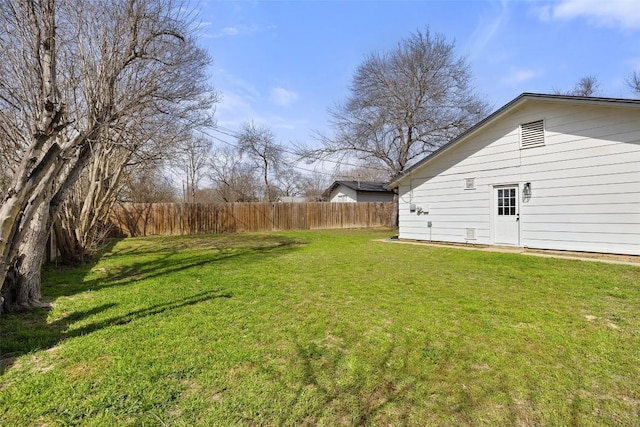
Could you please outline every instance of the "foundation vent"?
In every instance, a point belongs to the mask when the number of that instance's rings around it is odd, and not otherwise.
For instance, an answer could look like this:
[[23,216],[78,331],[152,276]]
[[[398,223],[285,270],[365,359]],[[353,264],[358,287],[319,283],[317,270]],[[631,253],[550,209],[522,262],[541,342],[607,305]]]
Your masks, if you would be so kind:
[[474,228],[466,228],[465,231],[465,239],[468,240],[476,240],[476,229]]

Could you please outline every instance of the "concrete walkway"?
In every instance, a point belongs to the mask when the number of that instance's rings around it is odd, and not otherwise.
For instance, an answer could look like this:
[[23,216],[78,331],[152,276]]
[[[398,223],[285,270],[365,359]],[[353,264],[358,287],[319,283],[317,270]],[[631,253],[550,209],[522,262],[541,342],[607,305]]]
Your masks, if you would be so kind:
[[483,251],[490,252],[517,253],[522,255],[553,258],[559,258],[586,261],[601,262],[615,264],[630,265],[640,267],[640,256],[581,252],[563,251],[532,249],[520,247],[466,244],[461,244],[441,242],[431,242],[410,240],[388,239],[380,239],[380,241],[391,243],[416,245],[457,249]]

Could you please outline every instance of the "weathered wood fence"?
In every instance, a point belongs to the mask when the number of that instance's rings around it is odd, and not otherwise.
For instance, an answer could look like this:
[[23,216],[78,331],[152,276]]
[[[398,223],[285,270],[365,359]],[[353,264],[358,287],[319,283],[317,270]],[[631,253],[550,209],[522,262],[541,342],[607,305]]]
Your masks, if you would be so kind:
[[158,204],[132,203],[116,204],[112,210],[111,219],[116,228],[122,235],[131,236],[205,234],[217,234],[243,232],[353,228],[396,227],[394,203],[343,203],[311,202],[309,203],[239,203],[217,204],[184,204],[162,203]]

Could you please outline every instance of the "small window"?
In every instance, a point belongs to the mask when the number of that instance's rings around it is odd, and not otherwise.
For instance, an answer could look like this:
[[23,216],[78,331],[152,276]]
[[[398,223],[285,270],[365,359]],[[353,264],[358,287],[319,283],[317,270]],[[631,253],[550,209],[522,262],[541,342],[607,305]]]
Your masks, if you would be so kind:
[[544,130],[544,123],[543,119],[538,121],[532,122],[521,125],[521,148],[530,148],[537,147],[545,145]]
[[475,178],[466,178],[465,181],[465,189],[467,190],[471,190],[475,189]]
[[510,188],[506,189],[497,189],[497,196],[498,216],[513,216],[517,215],[516,210],[517,205],[516,192],[516,188]]

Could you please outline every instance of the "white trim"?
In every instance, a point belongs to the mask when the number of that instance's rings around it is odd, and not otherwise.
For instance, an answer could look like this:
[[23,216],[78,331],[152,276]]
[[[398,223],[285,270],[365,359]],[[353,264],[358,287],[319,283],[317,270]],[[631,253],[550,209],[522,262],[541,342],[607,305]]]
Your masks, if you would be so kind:
[[[520,183],[506,183],[504,184],[497,184],[491,185],[490,212],[491,240],[492,244],[515,246],[521,246],[521,216]],[[512,188],[516,187],[516,215],[518,216],[517,223],[517,242],[512,244],[501,242],[496,242],[496,235],[497,223],[496,219],[497,215],[497,203],[496,194],[498,189],[503,188]]]

